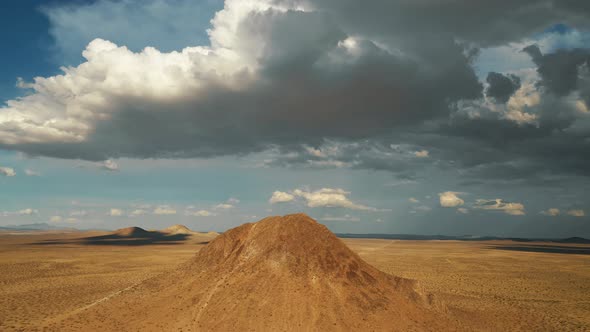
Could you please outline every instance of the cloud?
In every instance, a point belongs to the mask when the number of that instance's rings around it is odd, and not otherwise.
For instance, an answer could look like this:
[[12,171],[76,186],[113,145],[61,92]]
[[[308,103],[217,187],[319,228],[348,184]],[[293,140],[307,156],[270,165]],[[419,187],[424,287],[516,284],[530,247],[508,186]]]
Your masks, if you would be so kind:
[[[49,32],[55,41],[56,57],[65,58],[67,62],[74,63],[78,62],[79,51],[93,39],[99,37],[113,40],[124,44],[133,49],[139,50],[148,45],[169,51],[181,49],[185,46],[204,41],[207,37],[205,29],[209,27],[210,13],[223,5],[222,1],[161,0],[145,0],[141,1],[127,0],[102,0],[89,2],[46,5],[42,7],[42,11],[47,17],[51,26]],[[104,24],[107,17],[109,24]]]
[[220,204],[219,204],[215,206],[214,205],[214,209],[230,209],[234,208],[234,205],[226,203],[222,203]]
[[217,215],[207,210],[198,210],[196,211],[186,211],[185,215],[189,216],[206,217],[213,216]]
[[590,50],[577,48],[570,50],[559,50],[553,53],[543,55],[538,45],[531,45],[522,50],[530,55],[532,59],[538,66],[537,71],[542,79],[540,83],[550,91],[558,95],[564,96],[578,88],[579,80],[579,73],[583,65],[587,66],[590,65]]
[[[19,83],[28,91],[23,98],[8,101],[0,112],[0,148],[29,154],[100,162],[120,158],[194,158],[276,151],[281,154],[265,165],[385,170],[405,178],[415,178],[419,169],[456,169],[471,178],[490,179],[489,174],[504,174],[504,178],[533,178],[553,174],[589,176],[590,162],[585,156],[590,123],[584,112],[590,100],[587,51],[569,35],[547,32],[557,21],[577,32],[587,29],[590,20],[587,8],[576,1],[547,0],[541,5],[532,1],[497,1],[490,5],[449,2],[373,1],[361,4],[352,1],[294,0],[228,0],[211,21],[206,41],[195,37],[204,25],[193,20],[201,5],[189,0],[156,0],[142,1],[105,1],[45,8],[58,49],[66,53],[83,49],[83,61],[77,66],[64,67],[61,74]],[[502,47],[504,56],[484,72],[476,72],[475,65],[483,53]],[[346,145],[344,152],[327,149],[333,143]],[[393,143],[407,147],[403,154],[388,147]],[[520,51],[534,42],[540,46],[526,48],[526,54]],[[506,71],[516,61],[519,67]]]
[[415,206],[408,212],[412,214],[421,213],[427,212],[432,210],[432,208],[428,206],[422,205],[418,205],[420,206]]
[[35,209],[29,208],[24,209],[16,211],[5,211],[0,214],[3,216],[28,216],[35,215],[39,214],[39,211]]
[[241,201],[239,199],[233,198],[229,198],[225,203],[221,203],[217,205],[214,206],[213,209],[220,210],[226,210],[234,208],[236,204],[237,204]]
[[298,189],[288,192],[275,191],[269,200],[270,204],[283,203],[294,201],[298,197],[302,198],[306,201],[306,205],[311,208],[322,207],[331,207],[344,208],[356,210],[375,211],[390,211],[385,209],[379,209],[361,204],[353,203],[347,196],[351,193],[342,189],[336,188],[323,188],[315,191],[311,191],[302,189]]
[[135,209],[137,210],[133,210],[130,214],[131,217],[135,217],[147,214],[148,212],[147,210],[143,209]]
[[438,193],[439,197],[440,205],[443,207],[455,207],[463,205],[465,203],[463,199],[459,198],[457,195],[462,193],[457,192],[447,191],[448,192]]
[[14,169],[13,168],[5,167],[0,167],[0,175],[8,177],[12,177],[16,176],[16,173]]
[[425,158],[429,157],[429,151],[427,150],[420,150],[422,151],[418,151],[414,152],[414,155],[418,158]]
[[286,192],[276,191],[274,191],[269,201],[269,203],[273,204],[277,203],[281,203],[290,202],[294,200],[295,196]]
[[[88,212],[84,210],[80,210],[76,211],[71,211],[69,215],[73,217],[84,217],[88,215]],[[112,210],[111,211],[112,213]]]
[[24,171],[25,175],[29,176],[33,176],[37,177],[42,175],[41,174],[40,172],[29,169],[25,169]]
[[117,217],[123,216],[124,213],[123,210],[115,208],[111,208],[113,209],[110,209],[109,214],[110,216]]
[[57,223],[62,221],[64,219],[60,216],[53,216],[50,218],[50,222],[54,222]]
[[577,217],[584,217],[585,215],[585,211],[581,209],[572,209],[567,211],[567,215]]
[[555,208],[549,208],[549,209],[545,211],[541,211],[541,214],[549,216],[556,216],[560,215],[561,211],[559,209]]
[[[426,50],[411,49],[406,56],[399,56],[393,39],[402,37],[406,43],[415,38],[388,28],[382,31],[388,36],[381,36],[352,25],[337,13],[343,7],[314,10],[317,5],[296,1],[292,2],[254,1],[244,5],[241,1],[228,0],[212,21],[209,46],[188,46],[178,51],[165,52],[149,47],[135,52],[105,39],[93,39],[83,52],[85,61],[77,67],[66,67],[63,74],[47,78],[38,77],[31,83],[22,83],[33,92],[22,99],[9,101],[0,117],[0,146],[36,155],[99,161],[119,157],[204,157],[266,150],[269,146],[314,143],[325,137],[369,137],[391,131],[392,127],[416,122],[449,110],[447,103],[480,96],[481,87],[462,48],[450,40],[434,39],[445,45],[435,60]],[[310,120],[312,109],[322,109],[323,115]],[[422,66],[438,67],[436,71],[417,70]],[[217,128],[226,128],[226,135],[219,137]],[[52,22],[64,22],[68,20],[57,18],[52,17]],[[295,99],[291,91],[299,91]]]
[[500,211],[510,215],[518,216],[526,214],[524,204],[520,203],[507,202],[503,200],[498,198],[498,199],[489,200],[485,199],[477,199],[473,208],[477,209],[497,211]]
[[236,205],[236,204],[240,203],[240,200],[236,198],[229,198],[227,201],[228,204]]
[[150,204],[132,204],[132,207],[139,209],[151,209],[152,207],[152,205]]
[[304,198],[306,200],[307,206],[312,208],[319,207],[336,207],[356,210],[375,211],[380,211],[379,209],[352,202],[347,196],[351,193],[341,189],[323,188],[315,191],[308,191],[297,189],[293,191],[293,195]]
[[457,211],[458,212],[462,214],[468,214],[469,212],[470,211],[466,208],[458,208]]
[[417,199],[413,197],[411,197],[407,200],[411,203],[419,203],[421,202]]
[[53,216],[50,218],[50,222],[57,223],[65,222],[68,223],[75,223],[79,221],[79,219],[78,218],[70,217],[64,219],[62,216],[56,215],[57,216]]
[[29,208],[21,210],[20,210],[15,213],[18,215],[31,215],[38,214],[38,210]]
[[287,154],[279,151],[273,151],[265,163],[270,166],[294,166],[310,168],[336,168],[347,167],[355,169],[368,169],[380,171],[387,171],[397,173],[399,177],[407,178],[398,183],[404,184],[415,183],[409,179],[414,176],[417,169],[432,165],[431,161],[426,158],[416,157],[415,153],[418,146],[407,144],[392,144],[382,141],[365,140],[358,142],[342,142],[331,140],[324,140],[319,147],[322,152],[319,156],[304,147],[297,149],[292,147]]
[[415,180],[411,180],[406,179],[402,180],[392,182],[386,183],[385,182],[384,186],[391,187],[396,187],[400,186],[413,185],[417,183]]
[[343,216],[336,216],[326,215],[319,219],[322,221],[335,221],[354,222],[359,222],[360,220],[360,218],[355,216],[352,216],[347,214]]
[[486,80],[488,84],[488,88],[486,90],[486,95],[493,98],[502,103],[506,103],[509,99],[521,86],[521,82],[519,77],[512,74],[506,75],[499,73],[493,72],[489,72]]
[[176,210],[168,206],[164,205],[163,206],[159,206],[154,209],[153,214],[158,215],[174,215],[178,212]]
[[110,171],[118,171],[119,169],[119,167],[117,163],[112,160],[109,159],[109,160],[104,161],[103,165],[102,163],[102,168],[107,170]]

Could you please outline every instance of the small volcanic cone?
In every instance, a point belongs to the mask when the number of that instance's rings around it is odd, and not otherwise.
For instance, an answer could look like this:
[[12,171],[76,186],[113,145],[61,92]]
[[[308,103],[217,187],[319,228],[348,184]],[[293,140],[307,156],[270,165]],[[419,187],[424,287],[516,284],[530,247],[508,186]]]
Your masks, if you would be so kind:
[[188,235],[193,236],[198,239],[205,240],[209,240],[219,235],[219,233],[215,232],[206,232],[208,233],[201,232],[197,232],[190,229],[186,226],[177,224],[169,227],[161,231],[162,234],[171,235]]
[[199,251],[194,258],[174,272],[144,282],[125,294],[84,312],[87,328],[94,326],[92,322],[99,322],[97,326],[121,330],[200,331],[267,331],[352,330],[367,331],[378,330],[397,331],[420,330],[441,331],[455,328],[440,309],[433,305],[432,297],[423,293],[414,281],[389,275],[378,270],[365,262],[324,226],[302,213],[280,217],[269,217],[255,223],[244,224],[220,235]]
[[151,235],[151,232],[139,227],[129,227],[125,228],[119,229],[113,232],[112,235],[123,237],[146,237]]
[[197,232],[194,232],[187,227],[186,226],[177,224],[178,225],[174,225],[162,230],[163,233],[172,234],[194,234]]

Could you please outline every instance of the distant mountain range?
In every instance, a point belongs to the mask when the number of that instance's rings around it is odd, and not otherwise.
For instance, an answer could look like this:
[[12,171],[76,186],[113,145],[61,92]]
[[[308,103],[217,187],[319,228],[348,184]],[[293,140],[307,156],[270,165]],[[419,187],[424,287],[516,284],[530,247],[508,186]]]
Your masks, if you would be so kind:
[[51,225],[47,223],[33,223],[35,224],[14,225],[0,226],[0,231],[40,231],[61,230],[76,230],[73,228],[68,228]]
[[434,235],[422,235],[400,234],[355,234],[345,233],[343,234],[337,234],[338,237],[343,238],[359,238],[382,239],[407,240],[446,240],[469,241],[480,241],[503,240],[508,240],[518,242],[530,242],[537,241],[561,243],[590,244],[590,239],[579,237],[573,237],[562,239],[536,238],[505,237],[485,236],[478,236],[468,235],[456,236]]

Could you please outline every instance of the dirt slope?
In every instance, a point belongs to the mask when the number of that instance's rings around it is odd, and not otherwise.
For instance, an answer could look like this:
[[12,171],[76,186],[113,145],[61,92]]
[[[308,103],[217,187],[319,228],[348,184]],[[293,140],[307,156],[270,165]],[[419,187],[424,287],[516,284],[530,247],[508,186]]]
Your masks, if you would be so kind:
[[280,217],[268,217],[256,223],[245,224],[220,235],[197,253],[194,258],[172,273],[153,278],[107,300],[97,303],[50,327],[61,330],[104,330],[181,331],[294,330],[298,331],[321,330],[386,330],[393,331],[426,330],[436,331],[453,329],[454,325],[447,319],[442,306],[436,305],[431,297],[421,291],[414,281],[385,274],[365,262],[324,226],[303,214]]

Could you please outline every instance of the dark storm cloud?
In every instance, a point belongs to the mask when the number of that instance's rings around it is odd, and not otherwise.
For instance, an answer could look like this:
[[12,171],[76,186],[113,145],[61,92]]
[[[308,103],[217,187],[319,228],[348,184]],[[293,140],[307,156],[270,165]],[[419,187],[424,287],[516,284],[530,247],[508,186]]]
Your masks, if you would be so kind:
[[554,53],[543,55],[537,45],[530,45],[523,50],[529,54],[538,67],[537,70],[542,79],[540,83],[550,91],[560,96],[566,95],[577,89],[579,85],[579,77],[580,67],[590,65],[590,49],[559,50]]
[[486,95],[495,99],[502,103],[507,102],[512,95],[521,87],[521,82],[519,77],[514,75],[504,75],[500,73],[490,72],[487,77],[486,80],[489,86],[486,90]]
[[94,128],[83,141],[63,143],[36,143],[2,144],[5,148],[58,157],[100,160],[111,157],[203,157],[261,151],[273,145],[316,144],[327,138],[358,139],[386,135],[394,128],[409,124],[419,123],[426,119],[448,116],[449,104],[464,99],[475,99],[481,96],[482,87],[470,65],[471,60],[460,45],[450,41],[437,58],[415,59],[393,53],[367,39],[353,40],[353,55],[340,45],[347,37],[335,22],[321,14],[288,11],[284,13],[269,11],[248,15],[240,24],[240,34],[263,39],[265,43],[257,58],[259,69],[257,74],[243,73],[247,83],[240,89],[229,88],[221,83],[202,87],[198,93],[170,99],[128,96],[113,92],[106,95],[107,104],[93,112],[109,115],[93,124]]
[[[588,119],[582,114],[580,119],[573,115],[577,112],[567,101],[553,99],[541,105],[536,110],[539,117],[537,124],[518,124],[506,119],[499,118],[494,112],[486,118],[471,119],[460,116],[456,117],[451,123],[442,125],[439,132],[443,136],[433,142],[437,145],[451,145],[458,140],[468,142],[462,149],[440,148],[446,153],[446,158],[457,161],[473,172],[474,176],[492,178],[522,178],[554,174],[590,175],[590,161],[586,157],[590,151],[590,129],[587,125]],[[576,130],[575,125],[587,126]]]
[[422,169],[441,163],[430,155],[430,151],[424,149],[420,146],[404,144],[393,144],[387,143],[391,139],[373,140],[337,141],[326,141],[316,146],[301,146],[281,151],[277,151],[266,160],[266,165],[271,166],[319,168],[347,168],[377,171],[385,171],[394,173],[398,178],[409,179],[415,178]]
[[[391,37],[391,32],[395,31],[398,40],[408,36],[407,44],[411,44],[411,38],[415,36],[449,36],[481,46],[500,45],[508,42],[517,41],[543,31],[552,26],[560,23],[579,28],[588,28],[590,11],[586,0],[524,0],[516,2],[509,0],[487,1],[478,0],[468,1],[445,0],[439,1],[409,1],[405,0],[383,1],[373,1],[369,4],[353,0],[309,0],[313,7],[331,13],[352,30],[359,31],[376,36]],[[429,43],[423,43],[424,39],[417,39],[413,43],[417,47],[429,48]],[[293,2],[286,0],[282,2]]]
[[[165,55],[152,49],[136,55],[101,41],[86,52],[90,60],[80,68],[35,86],[33,95],[12,104],[0,120],[0,147],[36,155],[94,160],[122,157],[154,158],[182,158],[245,154],[277,149],[285,156],[274,159],[274,164],[358,168],[390,171],[405,177],[413,177],[417,170],[429,167],[458,168],[483,176],[525,177],[533,165],[542,165],[538,172],[587,174],[590,168],[587,160],[590,126],[587,119],[566,96],[575,92],[589,99],[590,85],[584,77],[588,61],[588,50],[561,50],[545,55],[534,45],[525,49],[538,67],[540,102],[515,112],[504,105],[524,83],[515,75],[495,72],[488,74],[486,95],[503,105],[485,105],[482,85],[472,68],[479,48],[516,42],[560,23],[582,29],[590,26],[586,2],[566,1],[378,1],[328,0],[275,2],[287,8],[303,7],[306,11],[275,9],[246,11],[235,2],[225,7],[232,15],[219,15],[213,23],[211,48]],[[146,81],[126,90],[128,84],[107,84],[127,81],[125,69],[109,73],[108,67],[128,62],[141,67],[133,74]],[[328,156],[310,154],[306,147],[322,148],[331,141],[340,144],[338,153]],[[146,75],[155,71],[154,64],[171,62],[153,77]],[[157,94],[171,86],[181,86],[168,97]],[[126,62],[112,57],[117,52]]]

